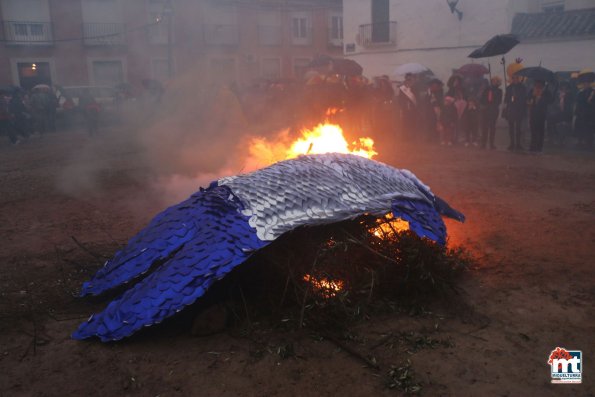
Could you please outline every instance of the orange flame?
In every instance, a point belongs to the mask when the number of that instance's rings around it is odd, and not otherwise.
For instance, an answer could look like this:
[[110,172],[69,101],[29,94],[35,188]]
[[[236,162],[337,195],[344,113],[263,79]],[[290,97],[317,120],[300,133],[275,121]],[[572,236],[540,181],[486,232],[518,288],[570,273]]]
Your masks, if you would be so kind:
[[[285,130],[278,134],[274,140],[259,137],[250,139],[249,148],[249,156],[245,169],[256,169],[282,160],[289,159],[308,154],[339,153],[350,153],[367,158],[371,158],[378,154],[375,150],[373,139],[366,137],[360,138],[349,144],[340,126],[327,122],[318,125],[313,128],[300,131],[300,137],[293,140],[289,137],[289,131]],[[341,110],[331,108],[327,111],[327,115],[332,115]]]
[[369,230],[370,233],[377,237],[381,239],[388,239],[393,237],[397,234],[410,229],[409,222],[400,218],[395,218],[392,214],[388,214],[383,218],[381,218],[376,221],[377,225]]
[[308,274],[303,275],[303,280],[310,284],[314,291],[326,298],[334,297],[339,292],[343,290],[344,286],[344,282],[341,280],[331,280],[323,277],[317,278]]
[[343,131],[339,125],[325,123],[318,125],[311,130],[304,130],[301,132],[302,136],[292,143],[286,154],[286,158],[293,158],[303,154],[343,153],[349,153],[361,156],[367,158],[371,158],[378,153],[374,149],[374,141],[370,138],[360,138],[358,142],[353,142],[350,146],[343,135]]

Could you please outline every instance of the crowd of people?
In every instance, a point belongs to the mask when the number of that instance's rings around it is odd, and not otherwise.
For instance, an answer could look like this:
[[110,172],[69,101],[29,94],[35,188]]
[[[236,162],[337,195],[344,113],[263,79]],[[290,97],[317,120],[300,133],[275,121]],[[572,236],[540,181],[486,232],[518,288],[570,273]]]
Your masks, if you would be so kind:
[[[284,119],[291,119],[296,126],[312,125],[328,117],[327,111],[332,108],[344,110],[331,118],[349,131],[371,136],[380,143],[392,140],[468,146],[495,150],[498,121],[502,118],[508,126],[508,150],[542,153],[546,136],[552,145],[591,150],[595,133],[595,86],[592,79],[580,80],[595,74],[587,71],[567,81],[549,81],[522,78],[516,74],[523,66],[519,62],[508,66],[508,84],[504,88],[501,77],[467,76],[454,72],[445,84],[436,77],[425,74],[406,74],[402,83],[396,83],[387,76],[379,76],[370,81],[361,75],[341,76],[327,70],[315,70],[307,73],[303,85],[292,82],[269,82],[256,85],[238,94],[248,117],[259,121],[273,110]],[[258,107],[256,98],[266,98]]]
[[[463,77],[455,74],[449,79],[445,90],[441,81],[434,78],[429,81],[425,90],[415,91],[416,77],[412,75],[406,76],[404,84],[399,87],[397,111],[400,115],[400,127],[414,139],[414,135],[425,134],[424,139],[446,145],[460,144],[477,146],[486,149],[495,149],[496,124],[501,116],[508,124],[509,140],[508,151],[528,151],[538,153],[543,151],[546,132],[552,145],[563,146],[572,137],[576,137],[576,148],[588,150],[593,149],[593,138],[595,134],[595,90],[591,78],[581,82],[581,75],[576,76],[578,81],[547,81],[536,79],[528,81],[514,72],[509,75],[510,82],[503,93],[501,78],[496,76],[481,81],[478,87],[467,87]],[[527,148],[523,147],[523,131],[527,126],[529,131],[530,141]]]
[[56,131],[56,111],[58,106],[58,102],[56,97],[48,87],[44,86],[27,92],[20,89],[15,89],[8,92],[4,92],[0,93],[0,132],[8,136],[11,143],[16,144],[29,137],[32,133],[37,132],[43,134]]
[[[54,132],[58,129],[67,130],[78,124],[84,127],[91,136],[96,135],[102,125],[110,124],[121,119],[124,103],[136,99],[132,97],[129,84],[121,84],[115,87],[76,86],[72,87],[54,87],[44,84],[39,84],[28,90],[18,87],[13,87],[0,90],[0,135],[7,135],[11,144],[17,145],[35,135],[41,136]],[[152,104],[160,101],[164,91],[161,84],[153,80],[145,79],[143,83],[143,98]]]
[[[341,124],[348,133],[373,137],[379,145],[405,141],[477,147],[485,149],[496,149],[497,122],[502,118],[508,123],[509,141],[508,150],[542,152],[546,135],[552,145],[575,147],[592,151],[595,131],[595,73],[586,70],[566,81],[549,81],[522,78],[516,73],[524,67],[518,62],[508,66],[508,85],[504,88],[500,77],[483,75],[467,76],[455,70],[446,83],[427,73],[406,74],[402,82],[391,81],[388,76],[379,76],[370,80],[358,73],[338,75],[331,65],[310,69],[301,80],[287,80],[261,81],[243,89],[234,84],[228,87],[239,103],[245,119],[255,125],[265,125],[270,128],[290,126],[296,130],[314,125],[327,119]],[[36,132],[42,134],[56,130],[56,112],[59,107],[64,115],[77,112],[83,116],[90,134],[96,133],[102,108],[90,92],[81,91],[76,103],[68,95],[59,102],[55,92],[46,86],[27,92],[20,89],[0,95],[0,133],[6,134],[14,145]],[[160,103],[164,93],[163,86],[142,84],[154,103]],[[524,133],[528,130],[530,134],[530,143],[525,147]]]

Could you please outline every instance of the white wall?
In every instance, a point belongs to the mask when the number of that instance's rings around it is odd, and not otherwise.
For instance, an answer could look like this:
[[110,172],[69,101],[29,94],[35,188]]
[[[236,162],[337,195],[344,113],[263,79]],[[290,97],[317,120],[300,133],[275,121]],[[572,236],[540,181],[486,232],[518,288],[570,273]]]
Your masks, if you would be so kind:
[[[415,51],[367,54],[358,54],[350,57],[362,65],[366,76],[371,77],[386,74],[390,75],[396,66],[403,63],[412,62],[422,63],[431,69],[441,80],[446,81],[451,74],[452,70],[472,61],[487,66],[489,61],[494,75],[498,75],[503,78],[504,72],[500,61],[501,57],[472,60],[466,56],[471,52],[467,48],[462,49],[440,49],[428,51]],[[574,71],[589,67],[595,70],[595,39],[591,40],[563,41],[519,44],[506,55],[507,64],[514,61],[518,57],[522,58],[524,66],[537,66],[541,62],[542,66],[554,71]]]
[[[454,69],[472,61],[486,65],[490,62],[493,72],[503,77],[503,70],[499,58],[471,60],[467,55],[494,35],[510,32],[513,16],[519,12],[528,12],[532,5],[531,0],[460,0],[457,7],[464,13],[461,22],[456,16],[451,14],[446,2],[442,0],[425,0],[421,1],[401,0],[391,0],[390,19],[397,22],[397,45],[367,48],[356,45],[356,52],[346,52],[345,56],[353,59],[364,67],[364,74],[369,77],[385,74],[391,75],[396,66],[410,62],[422,63],[431,69],[439,78],[446,80]],[[507,62],[513,62],[516,57],[523,57],[525,66],[538,65],[541,60],[543,66],[555,71],[579,70],[586,67],[595,68],[595,40],[582,40],[519,44],[506,56]],[[344,0],[344,44],[355,43],[359,25],[371,22],[371,0]],[[567,0],[567,7],[572,2],[582,6],[586,3],[593,4],[595,0]]]
[[2,11],[3,19],[10,21],[25,21],[46,22],[50,22],[50,16],[48,2],[47,0],[1,0]]
[[[459,21],[456,15],[452,15],[446,1],[440,0],[426,0],[422,1],[402,0],[390,0],[390,20],[397,22],[397,37],[396,46],[393,50],[404,51],[409,50],[466,46],[477,47],[495,34],[509,32],[513,13],[508,11],[511,0],[460,0],[457,7],[463,12],[463,18]],[[344,0],[344,43],[356,43],[356,52],[365,51],[371,51],[357,45],[357,35],[359,25],[371,23],[371,0]],[[517,0],[513,3],[524,3],[524,0]],[[388,48],[381,48],[380,51],[386,51]]]
[[120,0],[82,0],[82,15],[84,23],[123,23],[123,10]]

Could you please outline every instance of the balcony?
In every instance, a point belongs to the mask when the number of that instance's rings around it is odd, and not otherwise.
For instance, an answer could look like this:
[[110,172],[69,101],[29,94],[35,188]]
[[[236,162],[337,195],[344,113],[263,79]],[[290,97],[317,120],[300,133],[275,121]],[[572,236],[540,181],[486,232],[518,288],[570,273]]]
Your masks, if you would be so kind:
[[85,45],[92,46],[111,46],[124,45],[126,44],[125,31],[125,24],[119,23],[83,23],[83,41]]
[[53,45],[53,38],[52,25],[50,22],[30,21],[1,21],[2,39],[5,41],[7,45]]
[[282,44],[282,26],[276,26],[258,25],[258,37],[260,45],[265,46],[278,46]]
[[383,22],[361,25],[359,27],[359,44],[365,47],[384,46],[396,46],[396,33],[397,23],[393,20],[388,22]]
[[207,45],[216,46],[237,46],[239,43],[239,29],[237,25],[220,25],[208,24],[204,26],[204,40]]

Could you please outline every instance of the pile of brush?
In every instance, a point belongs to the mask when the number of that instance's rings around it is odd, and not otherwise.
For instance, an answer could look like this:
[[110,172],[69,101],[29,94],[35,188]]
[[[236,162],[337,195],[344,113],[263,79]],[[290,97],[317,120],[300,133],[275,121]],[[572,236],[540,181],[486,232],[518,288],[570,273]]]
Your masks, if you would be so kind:
[[200,305],[204,308],[223,301],[227,311],[236,322],[256,320],[295,329],[306,327],[315,330],[340,330],[375,313],[391,311],[398,307],[414,307],[436,299],[441,299],[456,291],[456,281],[470,263],[470,257],[460,249],[453,250],[417,236],[411,231],[393,228],[392,220],[378,220],[370,216],[325,226],[299,229],[285,235],[253,257],[214,287]]

